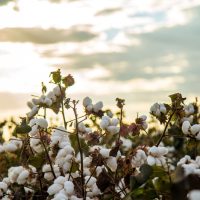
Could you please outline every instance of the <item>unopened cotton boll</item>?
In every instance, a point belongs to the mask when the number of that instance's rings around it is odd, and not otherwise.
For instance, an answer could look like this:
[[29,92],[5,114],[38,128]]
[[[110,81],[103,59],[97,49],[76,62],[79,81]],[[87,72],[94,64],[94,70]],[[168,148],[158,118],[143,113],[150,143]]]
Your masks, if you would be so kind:
[[107,166],[110,168],[112,172],[115,172],[117,168],[117,161],[116,157],[114,157],[110,156],[106,161]]
[[83,100],[83,106],[86,107],[92,104],[92,100],[88,97],[85,97]]
[[63,187],[63,186],[59,184],[55,183],[53,184],[49,187],[47,191],[49,195],[53,195],[57,193],[64,188]]
[[74,192],[74,185],[71,181],[67,181],[64,183],[64,187],[65,191],[68,195],[72,195]]
[[103,102],[100,101],[98,102],[94,105],[93,106],[94,113],[95,111],[96,113],[100,111],[103,107]]

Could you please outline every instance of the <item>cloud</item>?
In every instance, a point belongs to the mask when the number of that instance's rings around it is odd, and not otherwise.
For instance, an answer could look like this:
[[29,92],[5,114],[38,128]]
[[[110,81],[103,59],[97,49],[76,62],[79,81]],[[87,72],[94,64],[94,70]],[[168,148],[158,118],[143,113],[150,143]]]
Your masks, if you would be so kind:
[[122,10],[123,9],[119,7],[117,8],[109,8],[98,11],[95,15],[98,16],[103,15],[106,16],[104,15],[109,15]]
[[90,40],[97,36],[96,34],[89,31],[84,30],[80,30],[76,28],[72,28],[67,30],[63,29],[58,29],[52,28],[48,29],[36,28],[3,28],[5,29],[0,29],[0,41],[3,42],[30,42],[40,44],[48,44],[68,41],[69,42],[81,42]]

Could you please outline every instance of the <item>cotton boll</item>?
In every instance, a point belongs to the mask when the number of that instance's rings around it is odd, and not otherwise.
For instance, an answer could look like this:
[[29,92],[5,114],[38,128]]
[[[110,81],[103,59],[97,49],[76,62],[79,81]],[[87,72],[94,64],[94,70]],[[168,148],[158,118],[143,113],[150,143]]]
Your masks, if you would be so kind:
[[150,156],[148,156],[147,159],[147,163],[152,166],[153,165],[157,164],[156,163],[156,161],[154,157]]
[[140,118],[144,121],[148,120],[147,119],[147,116],[145,115],[143,115],[138,118]]
[[117,161],[116,157],[114,157],[110,156],[106,161],[107,166],[110,168],[112,172],[115,172],[117,168]]
[[200,194],[200,190],[191,190],[187,195],[188,199],[191,200],[199,200]]
[[103,120],[102,118],[102,121],[100,123],[100,128],[102,129],[106,129],[109,125],[109,121],[107,120]]
[[154,146],[149,149],[149,154],[153,155],[154,156],[158,156],[159,154],[158,147]]
[[160,156],[164,155],[168,153],[168,149],[164,147],[158,147],[159,154]]
[[59,184],[55,183],[49,187],[47,191],[49,195],[53,195],[57,193],[62,189],[63,189],[63,186]]
[[92,161],[92,157],[85,157],[83,161],[83,166],[85,167],[89,167]]
[[53,90],[53,94],[54,92],[55,96],[59,97],[61,94],[61,88],[58,86],[56,86]]
[[69,171],[71,167],[71,163],[69,162],[64,162],[64,164],[62,166],[64,172],[65,172]]
[[[64,194],[59,192],[59,193],[55,195],[55,197],[51,200],[68,200],[69,199],[68,196],[67,196]],[[71,197],[71,199],[72,199],[72,198]]]
[[31,110],[34,106],[34,104],[32,102],[28,101],[27,104],[27,105]]
[[103,102],[100,101],[98,102],[94,105],[93,106],[94,113],[95,111],[96,113],[100,111],[103,107]]
[[165,111],[167,111],[165,106],[163,105],[165,104],[160,104],[160,112],[164,114],[167,112]]
[[29,176],[29,171],[27,170],[23,170],[19,175],[17,179],[17,183],[19,184],[23,184],[26,183],[27,179]]
[[96,168],[96,172],[97,178],[102,171],[103,169],[103,167],[99,166]]
[[74,192],[74,185],[71,181],[67,181],[64,183],[64,187],[65,191],[68,195],[72,195]]
[[[32,101],[34,105],[39,105],[40,103],[40,99],[33,98]],[[32,108],[33,108],[33,107],[32,106]]]
[[54,180],[55,185],[56,184],[64,185],[64,182],[67,180],[66,177],[60,176],[58,177]]
[[104,158],[108,158],[109,157],[110,149],[102,148],[101,148],[99,152]]
[[87,107],[87,106],[92,104],[92,100],[88,97],[85,97],[83,100],[83,106],[86,107]]
[[200,132],[200,125],[198,124],[196,124],[192,126],[191,127],[190,129],[192,134],[195,135],[199,132]]
[[6,183],[2,182],[0,182],[0,190],[4,191],[5,193],[7,191],[8,187],[8,185]]
[[189,130],[191,126],[189,122],[188,121],[184,121],[182,125],[182,132],[187,135],[188,134],[190,133]]
[[96,183],[92,185],[92,190],[93,196],[96,196],[101,194],[101,192],[99,188],[97,187]]
[[110,134],[115,134],[119,132],[120,128],[115,126],[108,126],[107,128],[108,132],[112,133]]
[[39,107],[38,106],[34,106],[28,114],[27,112],[27,117],[30,118],[34,117],[38,112],[39,111]]
[[50,98],[46,97],[44,101],[44,105],[45,103],[49,108],[51,106],[53,102],[52,101]]
[[198,140],[200,140],[200,133],[198,133],[195,138]]
[[79,123],[78,126],[78,130],[81,132],[85,132],[86,127],[85,127],[84,123]]
[[95,177],[91,176],[85,176],[85,183],[88,183],[86,185],[88,186],[86,187],[91,187],[96,183],[97,179]]
[[46,119],[41,118],[36,120],[38,121],[36,122],[37,124],[38,125],[42,128],[46,129],[48,127],[48,123]]
[[4,150],[8,152],[14,152],[18,149],[17,146],[12,143],[6,143],[8,144],[4,143],[3,146]]
[[29,126],[34,127],[32,126],[36,125],[37,119],[34,118],[30,120],[29,125]]
[[51,99],[53,104],[55,101],[56,103],[57,98],[53,92],[52,91],[47,94],[47,98]]
[[115,126],[117,126],[119,122],[120,121],[116,118],[113,118],[111,121],[110,125]]

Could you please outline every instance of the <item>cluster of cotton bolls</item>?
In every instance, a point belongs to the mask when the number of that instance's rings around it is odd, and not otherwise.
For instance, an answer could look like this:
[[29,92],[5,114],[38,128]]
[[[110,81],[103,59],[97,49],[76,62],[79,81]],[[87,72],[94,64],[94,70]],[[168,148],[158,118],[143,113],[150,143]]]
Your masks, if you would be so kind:
[[14,152],[20,149],[21,149],[22,145],[22,141],[19,139],[15,137],[12,137],[8,142],[4,142],[3,146],[1,146],[1,152],[5,151],[8,152]]
[[34,137],[35,135],[36,137],[40,129],[46,129],[48,127],[48,123],[46,119],[40,118],[36,119],[38,118],[33,118],[35,119],[31,119],[29,123],[29,124],[31,127],[31,131],[29,132],[29,136]]
[[94,112],[97,113],[102,110],[103,106],[103,105],[102,101],[97,102],[96,104],[92,104],[92,100],[88,97],[85,97],[83,100],[83,106],[85,107],[86,111],[90,112]]
[[87,197],[92,198],[96,196],[101,194],[101,192],[97,185],[96,186],[97,179],[95,177],[91,176],[85,176],[85,181],[86,187]]
[[60,176],[55,179],[53,184],[49,187],[47,191],[49,195],[53,196],[54,194],[54,196],[53,200],[59,200],[61,199],[66,200],[75,198],[74,194],[75,192],[74,185],[72,181],[67,179],[67,175],[66,177],[62,176]]
[[147,159],[146,153],[141,149],[138,149],[132,159],[132,165],[134,168],[139,167],[145,163],[146,163]]
[[30,165],[29,164],[29,168],[25,168],[22,166],[13,167],[9,168],[8,173],[9,182],[12,183],[18,183],[20,185],[24,185],[25,183],[30,184],[34,184],[36,181],[36,176],[32,175],[35,173],[36,173],[36,168]]
[[[50,181],[54,179],[54,177],[53,173],[54,171],[54,173],[56,177],[60,176],[60,170],[58,165],[52,165],[52,169],[53,168],[52,170],[50,164],[45,164],[44,166],[43,164],[42,171],[44,174],[44,178],[49,181]],[[53,172],[51,171],[53,170]]]
[[188,121],[184,121],[182,125],[182,130],[184,134],[195,138],[198,140],[200,140],[200,124],[195,124],[191,126],[190,122]]
[[186,155],[182,158],[181,158],[177,164],[177,166],[179,166],[183,167],[184,171],[184,175],[186,176],[190,174],[196,174],[200,175],[200,156],[197,156],[195,160],[191,159],[192,158],[188,155]]
[[55,163],[61,168],[62,168],[63,172],[65,172],[69,171],[72,163],[72,159],[73,159],[75,153],[73,147],[70,145],[66,145],[65,147],[59,150],[57,154],[55,159]]
[[105,130],[112,134],[115,134],[119,132],[120,128],[118,125],[119,124],[119,120],[116,118],[111,118],[108,116],[103,116],[100,123],[100,128]]
[[163,156],[166,155],[168,153],[168,149],[164,147],[161,147],[153,146],[149,148],[148,152],[147,163],[152,166],[153,165],[161,166],[165,166],[166,162],[166,158]]
[[30,100],[27,104],[28,106],[31,110],[31,111],[27,113],[27,117],[30,118],[34,117],[38,112],[40,107],[46,107],[48,108],[52,106],[52,104],[56,102],[58,98],[60,98],[64,92],[65,88],[61,87],[60,89],[60,86],[56,86],[55,88],[46,95],[42,95],[41,97],[37,98],[33,98],[31,102]]
[[162,113],[163,114],[166,114],[167,110],[164,104],[163,104],[156,103],[152,105],[150,109],[150,112],[157,117],[160,117]]
[[68,134],[65,129],[64,127],[60,126],[58,127],[54,129],[53,129],[50,139],[51,139],[50,146],[51,147],[56,146],[54,145],[58,145],[60,147],[58,148],[63,148],[67,145],[71,145],[68,135]]

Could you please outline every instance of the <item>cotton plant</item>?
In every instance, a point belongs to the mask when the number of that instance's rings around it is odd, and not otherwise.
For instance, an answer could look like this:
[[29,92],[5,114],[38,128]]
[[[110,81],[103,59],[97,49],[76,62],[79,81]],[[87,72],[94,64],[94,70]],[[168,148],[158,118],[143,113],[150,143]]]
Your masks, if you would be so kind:
[[[178,93],[170,95],[171,103],[155,103],[150,109],[151,118],[141,114],[134,118],[134,113],[130,120],[125,119],[125,99],[116,98],[117,113],[115,113],[109,109],[105,110],[102,101],[94,102],[91,97],[85,97],[82,101],[84,113],[79,114],[79,101],[71,98],[64,93],[75,83],[72,75],[62,76],[61,71],[57,70],[50,74],[51,82],[54,86],[52,90],[48,91],[46,86],[42,85],[42,94],[27,103],[31,110],[13,130],[13,136],[7,141],[0,140],[0,187],[0,199],[15,199],[19,196],[29,199],[33,198],[59,200],[87,200],[114,199],[119,200],[132,198],[137,199],[162,199],[167,199],[170,195],[175,199],[197,198],[198,193],[192,193],[196,185],[200,185],[200,171],[199,136],[200,130],[199,123],[200,119],[197,102],[185,105],[183,96]],[[52,110],[59,119],[56,124],[48,119],[48,109]],[[3,126],[0,122],[0,133],[3,132]],[[68,111],[72,112],[73,116],[69,118]]]

